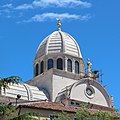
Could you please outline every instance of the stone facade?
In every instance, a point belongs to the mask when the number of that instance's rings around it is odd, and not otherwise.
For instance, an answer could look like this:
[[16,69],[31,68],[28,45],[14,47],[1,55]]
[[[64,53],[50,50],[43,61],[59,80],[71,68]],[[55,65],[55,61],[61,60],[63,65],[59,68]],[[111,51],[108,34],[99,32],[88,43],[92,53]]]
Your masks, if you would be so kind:
[[77,43],[74,38],[70,35],[68,33],[64,32],[59,28],[58,31],[56,31],[49,35],[42,41],[37,50],[36,53],[33,65],[34,67],[34,75],[33,79],[29,81],[25,84],[17,85],[10,85],[10,89],[6,89],[6,90],[5,94],[2,90],[1,94],[7,96],[11,97],[16,98],[17,94],[19,94],[22,96],[21,99],[26,100],[32,101],[33,100],[47,100],[53,102],[59,102],[65,99],[70,99],[83,102],[90,103],[107,107],[112,108],[113,104],[110,96],[102,85],[96,81],[96,74],[93,74],[92,69],[92,64],[88,58],[87,67],[87,72],[85,72],[84,60],[83,60],[81,52],[79,47]]

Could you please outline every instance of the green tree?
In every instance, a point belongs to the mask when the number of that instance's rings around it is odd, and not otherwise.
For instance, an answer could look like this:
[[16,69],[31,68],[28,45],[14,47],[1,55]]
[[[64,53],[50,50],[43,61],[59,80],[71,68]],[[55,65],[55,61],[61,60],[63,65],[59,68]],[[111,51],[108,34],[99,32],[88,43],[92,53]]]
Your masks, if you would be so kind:
[[[52,115],[54,116],[50,119],[55,120],[73,120],[74,117],[74,120],[120,120],[120,115],[118,114],[110,113],[112,112],[97,111],[94,113],[95,112],[90,112],[88,108],[87,110],[84,106],[81,110],[79,110],[74,114],[69,114],[65,112],[61,112],[63,113]],[[46,120],[48,120],[47,118]]]
[[14,112],[16,108],[16,107],[12,105],[8,105],[4,103],[1,102],[0,105],[0,120],[6,120],[10,117],[8,116],[12,117],[13,114],[11,113],[15,113]]
[[90,103],[89,102],[87,103],[80,104],[80,106],[78,107],[85,109],[89,109]]
[[30,113],[26,113],[24,114],[11,119],[9,120],[39,120],[40,116],[40,114],[39,113],[31,112]]
[[16,107],[12,105],[8,105],[4,103],[0,103],[0,120],[39,120],[40,116],[40,114],[38,113],[33,112],[27,113],[17,116],[16,109]]
[[110,120],[111,118],[111,114],[107,112],[97,111],[94,115],[95,118],[99,120]]
[[92,116],[88,110],[84,109],[82,110],[80,110],[76,112],[75,117],[76,119],[81,120],[81,119],[86,120],[92,120]]
[[4,78],[0,78],[0,89],[2,86],[4,90],[4,92],[6,88],[9,88],[9,85],[10,83],[15,84],[13,83],[18,84],[22,79],[18,76],[9,76],[11,77]]
[[[68,113],[63,112],[57,115],[55,115],[55,117],[53,118],[53,120],[73,120],[71,118],[72,118],[69,114],[67,114]],[[56,116],[57,116],[57,117]]]

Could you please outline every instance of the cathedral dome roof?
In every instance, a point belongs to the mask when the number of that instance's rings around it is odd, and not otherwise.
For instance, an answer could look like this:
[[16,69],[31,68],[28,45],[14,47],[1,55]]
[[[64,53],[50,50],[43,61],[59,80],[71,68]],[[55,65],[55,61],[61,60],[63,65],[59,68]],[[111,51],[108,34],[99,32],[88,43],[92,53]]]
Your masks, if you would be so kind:
[[73,37],[67,33],[60,30],[56,31],[55,31],[51,34],[46,37],[41,43],[38,48],[36,52],[36,56],[35,59],[36,59],[44,55],[53,54],[63,53],[66,54],[71,55],[73,56],[82,58],[82,56],[80,50],[80,49],[77,43]]
[[22,96],[21,97],[20,99],[25,100],[48,100],[47,96],[46,96],[45,92],[48,93],[44,90],[43,92],[43,90],[39,90],[36,86],[32,86],[24,83],[22,84],[23,83],[19,84],[10,84],[8,89],[5,90],[5,94],[3,88],[1,92],[3,96],[4,95],[12,98],[16,98],[16,97],[18,94]]

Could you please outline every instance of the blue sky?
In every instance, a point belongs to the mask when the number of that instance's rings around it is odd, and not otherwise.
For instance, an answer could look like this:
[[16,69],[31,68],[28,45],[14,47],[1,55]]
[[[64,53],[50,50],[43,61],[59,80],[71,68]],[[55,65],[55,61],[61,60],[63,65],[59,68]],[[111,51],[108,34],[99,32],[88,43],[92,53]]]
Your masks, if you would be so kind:
[[57,30],[57,23],[56,18],[59,17],[61,18],[62,28],[61,26],[62,31],[67,32],[74,37],[80,46],[80,48],[86,64],[86,58],[90,58],[93,65],[93,69],[97,69],[102,70],[103,74],[102,81],[103,79],[103,85],[105,85],[107,90],[114,98],[115,107],[120,108],[120,76],[119,78],[120,72],[120,46],[120,12],[119,14],[120,9],[119,4],[120,6],[120,0],[1,0],[0,3],[0,63],[0,77],[7,77],[13,75],[17,75],[21,77],[25,82],[33,77],[33,62],[35,55],[36,50],[41,41],[49,34],[56,30]]

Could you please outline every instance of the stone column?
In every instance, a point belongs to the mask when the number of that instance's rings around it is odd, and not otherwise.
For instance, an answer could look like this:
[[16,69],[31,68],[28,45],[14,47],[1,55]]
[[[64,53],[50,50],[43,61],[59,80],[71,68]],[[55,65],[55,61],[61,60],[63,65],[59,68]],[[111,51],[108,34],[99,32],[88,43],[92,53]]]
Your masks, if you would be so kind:
[[40,60],[38,63],[39,65],[38,70],[38,74],[40,74]]
[[82,71],[81,67],[82,69],[81,65],[81,63],[82,65],[81,60],[77,61],[79,62],[79,73],[80,75]]
[[64,59],[65,62],[64,67],[65,71],[67,71],[67,62],[68,58],[66,56]]
[[57,69],[57,58],[54,58],[53,61],[53,68]]
[[75,61],[76,60],[72,59],[72,73],[75,73]]
[[44,61],[44,72],[47,71],[47,60],[46,59],[42,60]]

